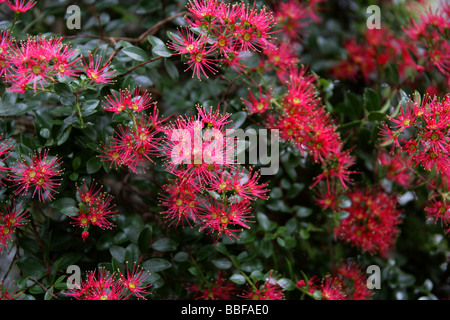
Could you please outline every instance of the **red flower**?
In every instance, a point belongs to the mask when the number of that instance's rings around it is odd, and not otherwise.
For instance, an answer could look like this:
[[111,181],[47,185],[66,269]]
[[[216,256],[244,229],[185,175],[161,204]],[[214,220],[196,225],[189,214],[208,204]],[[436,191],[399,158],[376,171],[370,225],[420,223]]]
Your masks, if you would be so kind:
[[367,275],[363,272],[361,268],[358,264],[351,262],[344,262],[339,264],[337,268],[334,276],[335,282],[340,284],[346,296],[346,300],[369,300],[371,296],[375,293],[367,288]]
[[237,288],[236,284],[232,282],[227,280],[226,276],[219,269],[217,279],[207,284],[208,285],[193,284],[187,287],[188,290],[193,293],[195,300],[230,300],[236,298],[236,294]]
[[346,218],[341,220],[339,225],[335,230],[335,235],[340,239],[353,245],[362,251],[372,254],[378,253],[384,255],[392,248],[399,233],[398,225],[402,222],[400,216],[401,212],[397,208],[397,198],[387,194],[377,189],[358,191],[347,192],[347,196],[351,199],[351,205],[345,209],[350,215]]
[[7,246],[9,242],[12,238],[12,234],[16,231],[17,227],[24,225],[28,222],[26,218],[28,211],[26,210],[22,212],[20,203],[17,207],[14,201],[13,203],[4,205],[0,209],[0,252],[2,252]]
[[2,281],[0,285],[0,300],[19,300],[23,299],[23,292],[16,286],[12,283]]
[[251,288],[242,295],[241,298],[249,300],[284,300],[284,289],[276,282],[276,278],[274,280],[270,274],[268,278],[263,284],[256,283],[255,288]]
[[29,10],[35,6],[36,2],[37,1],[31,0],[10,0],[6,1],[6,3],[11,10],[14,11],[18,13],[23,13]]
[[268,110],[270,110],[270,105],[272,97],[271,93],[269,92],[265,95],[263,95],[261,86],[259,86],[259,99],[255,98],[255,97],[250,89],[249,90],[249,94],[248,96],[249,100],[242,99],[243,102],[246,107],[247,112],[250,114],[259,113],[263,113]]
[[13,192],[17,195],[21,193],[26,194],[30,188],[34,189],[32,196],[33,198],[37,193],[39,201],[43,201],[46,199],[53,199],[53,193],[55,193],[61,179],[62,170],[57,169],[60,159],[54,157],[49,160],[48,151],[47,149],[42,152],[36,153],[32,156],[20,159],[11,169],[9,180],[15,182],[16,190]]
[[5,77],[5,81],[13,85],[7,90],[15,92],[23,93],[31,87],[36,91],[39,89],[45,90],[47,86],[54,82],[58,81],[58,76],[64,76],[71,77],[78,73],[78,62],[80,58],[76,56],[76,51],[71,49],[68,45],[62,43],[62,38],[53,38],[49,40],[42,36],[38,37],[30,37],[25,41],[20,42],[20,44],[15,43],[11,46],[9,54],[9,67],[8,72]]
[[122,274],[119,269],[120,280],[125,288],[127,288],[130,293],[125,299],[129,298],[131,295],[135,295],[137,297],[145,300],[146,298],[141,294],[149,294],[149,292],[144,291],[152,285],[143,283],[149,278],[150,274],[149,272],[143,272],[145,271],[134,264],[131,273],[127,262],[126,264],[126,275]]
[[113,83],[113,80],[115,71],[110,69],[110,62],[102,66],[102,57],[96,56],[95,60],[90,52],[89,54],[87,63],[83,58],[83,67],[86,74],[89,79],[91,79],[91,82],[99,84],[100,83],[109,84]]

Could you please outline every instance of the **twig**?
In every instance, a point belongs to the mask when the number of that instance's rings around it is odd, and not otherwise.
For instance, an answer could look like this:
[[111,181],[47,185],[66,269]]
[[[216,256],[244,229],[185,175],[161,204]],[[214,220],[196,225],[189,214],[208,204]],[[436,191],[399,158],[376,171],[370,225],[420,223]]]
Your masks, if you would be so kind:
[[135,66],[130,69],[125,73],[120,75],[121,77],[125,76],[130,73],[136,69],[145,65],[149,63],[160,59],[164,57],[160,56],[159,56],[154,58],[153,58],[149,60],[143,62]]

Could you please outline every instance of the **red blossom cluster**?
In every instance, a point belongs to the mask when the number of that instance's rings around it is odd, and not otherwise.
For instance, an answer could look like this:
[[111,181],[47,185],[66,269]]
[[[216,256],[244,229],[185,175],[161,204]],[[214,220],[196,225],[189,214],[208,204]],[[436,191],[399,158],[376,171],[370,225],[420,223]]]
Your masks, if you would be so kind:
[[317,8],[319,3],[325,0],[312,0],[308,1],[296,0],[289,0],[285,2],[280,1],[274,4],[274,14],[277,25],[282,31],[284,36],[288,38],[290,43],[300,41],[307,31],[307,28],[311,22],[319,23],[322,19],[317,13]]
[[280,130],[281,139],[292,142],[303,155],[309,155],[313,162],[321,164],[323,172],[316,177],[312,188],[322,181],[326,183],[328,191],[332,189],[337,182],[346,189],[351,182],[350,175],[354,173],[350,169],[354,163],[354,157],[350,155],[349,150],[343,150],[344,147],[336,126],[321,102],[316,85],[316,77],[308,73],[307,68],[303,67],[296,68],[292,67],[290,71],[289,81],[286,83],[287,91],[273,112],[268,114],[266,127]]
[[4,204],[0,209],[0,252],[4,252],[3,251],[6,247],[7,249],[8,243],[12,240],[12,236],[18,227],[24,225],[28,222],[26,218],[28,211],[26,210],[22,212],[21,205],[16,205],[14,201],[13,203],[9,204]]
[[[125,125],[119,125],[115,132],[115,136],[111,137],[109,141],[101,146],[101,157],[103,161],[110,162],[110,166],[120,167],[124,166],[135,172],[144,172],[149,162],[154,163],[152,156],[159,154],[160,139],[156,136],[161,130],[161,124],[164,120],[159,118],[159,112],[155,103],[151,101],[151,94],[146,91],[141,92],[140,88],[135,88],[132,92],[131,89],[121,90],[118,95],[114,92],[106,97],[104,104],[104,110],[117,114],[122,113],[127,113],[131,118],[133,124]],[[153,109],[148,114],[142,111]]]
[[342,262],[337,267],[333,275],[328,275],[321,279],[317,276],[312,276],[306,283],[303,279],[297,282],[297,288],[298,288],[322,300],[368,300],[374,293],[367,288],[366,275],[362,272],[361,268],[358,264],[351,262]]
[[10,283],[7,281],[3,281],[0,285],[0,300],[21,300],[23,297],[23,293],[14,283]]
[[350,191],[345,194],[350,199],[350,205],[346,206],[343,210],[347,212],[348,216],[341,220],[339,224],[334,231],[335,235],[338,239],[349,243],[363,252],[385,256],[393,246],[400,231],[398,226],[401,222],[401,212],[397,207],[397,197],[386,193],[378,189],[360,190]]
[[422,70],[428,71],[435,68],[447,78],[447,84],[450,84],[450,4],[446,1],[442,1],[435,9],[429,8],[424,13],[420,14],[417,20],[412,19],[410,25],[404,28],[405,33],[414,43],[417,48],[414,53]]
[[450,223],[447,207],[448,200],[446,194],[448,189],[450,174],[450,130],[448,124],[450,117],[450,94],[446,94],[443,98],[425,96],[421,101],[417,101],[419,96],[415,95],[415,101],[410,100],[402,105],[398,113],[390,117],[384,124],[380,133],[382,137],[384,145],[392,144],[392,151],[396,150],[406,156],[406,166],[419,169],[423,168],[434,177],[428,185],[432,193],[426,210],[428,215],[437,222],[440,221],[442,225],[446,226]]
[[200,230],[207,230],[212,233],[217,233],[219,237],[224,234],[231,238],[237,238],[236,232],[240,232],[244,228],[248,229],[252,211],[251,202],[258,198],[267,199],[266,192],[267,183],[258,183],[259,175],[251,167],[247,170],[239,166],[234,160],[234,139],[229,139],[226,126],[230,122],[229,114],[221,114],[216,110],[197,107],[198,114],[184,117],[178,116],[175,121],[166,126],[163,130],[165,134],[163,149],[166,171],[173,176],[163,188],[164,192],[160,197],[160,206],[164,208],[162,212],[168,220],[178,225],[179,222],[191,224],[193,222],[202,224]]
[[218,273],[217,278],[210,282],[205,285],[195,284],[189,285],[186,289],[193,295],[195,300],[231,300],[235,299],[238,289],[236,284],[228,280],[225,274],[219,270]]
[[188,67],[186,70],[193,69],[193,75],[201,79],[201,75],[208,77],[207,72],[216,73],[216,68],[219,64],[223,67],[230,67],[238,71],[243,71],[241,60],[246,57],[245,53],[274,47],[271,41],[272,29],[275,23],[274,15],[264,7],[260,9],[254,5],[253,6],[243,3],[228,4],[218,0],[190,0],[186,7],[192,16],[192,20],[187,19],[188,27],[179,29],[178,35],[172,34],[173,41],[169,42],[168,46],[179,54],[186,58]]
[[61,181],[62,169],[58,169],[61,164],[59,158],[55,157],[49,157],[49,150],[42,150],[26,157],[22,157],[18,160],[9,168],[10,173],[7,179],[13,183],[12,187],[15,187],[14,193],[17,195],[22,194],[27,194],[30,189],[33,190],[32,198],[37,194],[39,200],[43,201],[46,199],[50,200],[54,199],[54,194],[59,186]]
[[400,186],[406,188],[410,187],[414,179],[414,175],[411,171],[408,165],[407,157],[403,153],[398,152],[391,154],[384,149],[380,149],[377,155],[377,159],[380,165],[384,169],[383,172],[384,178],[395,183]]
[[110,229],[114,227],[114,224],[109,219],[115,216],[118,211],[114,209],[113,200],[112,196],[102,191],[102,186],[98,187],[95,183],[91,183],[89,188],[85,180],[81,186],[77,186],[77,197],[81,200],[78,204],[78,210],[75,211],[75,215],[69,217],[74,220],[73,225],[83,228],[82,235],[83,242],[89,237],[89,230],[90,226],[96,226],[102,229]]
[[28,36],[27,40],[17,41],[13,38],[8,30],[4,30],[0,32],[0,76],[4,76],[4,81],[9,85],[8,90],[12,92],[24,93],[28,90],[32,90],[36,92],[37,90],[52,91],[51,85],[65,79],[69,79],[82,76],[87,78],[91,83],[112,83],[113,74],[116,72],[110,68],[110,63],[102,65],[101,57],[94,57],[90,52],[87,62],[79,54],[76,49],[72,49],[69,44],[65,44],[62,37],[55,37],[48,39],[43,36],[38,36],[34,37]]
[[363,80],[367,83],[371,83],[374,79],[378,79],[381,72],[390,62],[398,67],[399,76],[404,79],[413,74],[417,74],[417,71],[422,71],[411,56],[410,52],[416,52],[417,48],[414,43],[402,37],[396,35],[390,30],[383,27],[379,29],[367,29],[364,34],[364,38],[360,41],[353,39],[346,40],[344,47],[347,52],[347,57],[332,68],[331,72],[333,76],[339,79],[347,79],[353,81]]
[[248,300],[285,300],[283,287],[278,284],[277,279],[272,276],[272,273],[270,273],[267,279],[261,283],[260,281],[256,282],[253,286],[249,284],[247,290],[239,297]]
[[127,262],[126,267],[126,274],[122,274],[120,270],[112,273],[103,268],[87,272],[85,279],[79,284],[73,283],[73,287],[63,294],[79,300],[128,300],[133,297],[146,300],[145,295],[150,294],[145,290],[152,285],[146,284],[146,280],[149,278],[150,274],[143,269],[134,264],[131,272]]
[[16,14],[21,13],[25,13],[36,5],[36,1],[32,0],[1,0],[0,3],[5,3],[10,10],[15,12]]

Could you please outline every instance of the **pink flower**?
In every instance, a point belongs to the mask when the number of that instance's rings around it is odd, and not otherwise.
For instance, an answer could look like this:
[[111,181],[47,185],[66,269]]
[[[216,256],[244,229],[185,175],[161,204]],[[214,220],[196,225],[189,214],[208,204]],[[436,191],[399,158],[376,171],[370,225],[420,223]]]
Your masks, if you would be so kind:
[[23,13],[29,10],[35,6],[36,2],[37,1],[31,0],[10,0],[6,1],[6,3],[11,10],[16,12],[19,13]]
[[62,170],[58,169],[60,159],[54,157],[50,159],[48,155],[49,151],[45,149],[43,152],[35,153],[32,157],[31,155],[26,158],[22,157],[11,169],[9,180],[15,182],[16,190],[13,192],[17,195],[21,193],[26,195],[30,188],[34,190],[32,196],[33,198],[37,193],[39,201],[44,201],[46,198],[50,200],[54,198],[53,194],[55,193],[61,179]]
[[91,53],[89,54],[87,63],[83,58],[83,67],[85,71],[88,78],[93,82],[99,84],[99,83],[110,84],[114,82],[113,80],[115,71],[110,69],[110,62],[102,66],[102,57],[96,56],[95,60]]
[[146,298],[141,294],[149,294],[149,292],[144,291],[152,285],[149,284],[145,285],[144,282],[149,278],[150,274],[149,272],[143,272],[145,271],[134,264],[131,273],[127,262],[126,264],[126,275],[122,274],[119,269],[120,280],[123,284],[124,287],[128,289],[130,293],[126,299],[132,295],[145,300]]
[[29,221],[25,219],[28,212],[27,210],[22,212],[21,208],[21,204],[16,206],[15,201],[10,204],[4,204],[0,210],[0,252],[3,252],[4,249],[7,248],[8,243],[12,240],[12,234],[16,231],[17,227],[24,225]]

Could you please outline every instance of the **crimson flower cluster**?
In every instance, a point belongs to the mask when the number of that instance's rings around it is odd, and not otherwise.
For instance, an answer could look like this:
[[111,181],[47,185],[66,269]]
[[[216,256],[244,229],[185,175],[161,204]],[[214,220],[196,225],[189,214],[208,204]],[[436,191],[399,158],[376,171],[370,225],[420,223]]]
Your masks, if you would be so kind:
[[345,41],[344,46],[347,53],[346,59],[342,60],[332,68],[331,72],[333,76],[339,79],[345,79],[353,81],[357,81],[362,80],[369,83],[378,78],[383,68],[387,67],[388,63],[394,63],[398,68],[399,76],[404,79],[409,76],[412,72],[422,72],[423,70],[416,63],[411,55],[411,52],[417,52],[417,47],[410,41],[404,37],[396,35],[390,30],[383,27],[379,29],[367,29],[364,34],[364,39],[359,41],[353,38]]
[[317,5],[324,0],[312,0],[308,1],[294,0],[287,0],[289,1],[275,3],[274,16],[278,26],[282,29],[283,35],[287,37],[291,43],[293,42],[300,41],[302,36],[307,32],[306,28],[312,22],[319,23],[322,19],[317,13]]
[[17,41],[13,38],[8,30],[2,30],[0,33],[0,76],[4,77],[5,82],[9,85],[8,90],[12,92],[24,93],[28,90],[38,91],[39,90],[52,90],[51,86],[56,82],[81,76],[86,77],[90,83],[112,83],[113,74],[116,72],[110,68],[110,63],[102,64],[101,57],[93,56],[90,52],[87,61],[79,55],[76,49],[72,49],[69,44],[65,44],[62,37],[55,37],[48,39],[43,36],[38,36],[34,37],[28,36],[27,40]]
[[5,3],[10,10],[15,12],[16,14],[20,13],[24,13],[31,9],[36,5],[36,1],[32,0],[2,0],[0,3]]
[[112,229],[115,225],[108,220],[114,216],[118,211],[114,210],[114,206],[112,202],[113,197],[105,192],[102,192],[102,186],[98,187],[95,183],[91,183],[89,188],[85,180],[81,186],[77,186],[77,195],[80,200],[78,204],[78,209],[75,216],[69,216],[74,220],[73,224],[82,228],[82,238],[84,242],[89,237],[89,230],[90,226],[96,226],[102,229]]
[[429,216],[437,222],[440,221],[444,226],[448,225],[450,221],[449,212],[447,209],[448,200],[446,196],[446,192],[450,176],[450,133],[448,125],[450,118],[450,95],[448,94],[442,98],[425,96],[421,101],[409,101],[401,107],[398,113],[390,117],[388,121],[384,123],[381,133],[384,145],[392,144],[392,150],[396,150],[406,156],[406,165],[415,168],[420,167],[429,172],[434,178],[429,185],[432,192],[426,211]]
[[145,295],[150,294],[145,290],[151,286],[145,283],[150,274],[143,269],[134,264],[131,271],[127,262],[126,267],[126,272],[124,275],[120,270],[112,273],[103,268],[100,268],[87,273],[85,278],[80,285],[74,284],[73,288],[64,293],[66,295],[74,298],[78,300],[128,300],[133,297],[146,300]]
[[367,189],[347,192],[346,196],[350,199],[351,204],[344,209],[348,214],[347,218],[342,219],[334,231],[337,238],[348,243],[362,251],[371,254],[379,254],[384,257],[393,246],[400,231],[398,226],[401,222],[401,212],[397,207],[397,197],[391,195],[377,189]]
[[28,221],[26,216],[27,216],[28,211],[26,210],[22,212],[20,203],[17,207],[14,201],[13,203],[9,204],[4,204],[0,209],[0,252],[3,252],[4,249],[7,248],[8,244],[12,239],[12,236],[18,227],[26,224]]
[[414,41],[415,45],[422,50],[414,51],[419,61],[420,66],[422,70],[427,71],[431,70],[435,68],[445,76],[447,80],[447,84],[450,84],[450,3],[443,1],[434,9],[430,8],[425,12],[420,14],[417,20],[412,19],[410,25],[404,28],[405,32],[410,39]]
[[246,169],[236,164],[233,157],[234,153],[234,143],[229,143],[226,126],[230,121],[229,114],[222,114],[212,108],[208,111],[202,107],[197,107],[198,114],[184,117],[180,116],[173,122],[166,126],[163,130],[165,134],[163,149],[166,171],[173,176],[163,188],[165,192],[160,195],[160,205],[163,209],[162,214],[172,223],[181,224],[201,223],[201,229],[218,234],[217,242],[223,233],[232,238],[239,238],[235,233],[250,228],[248,224],[251,220],[251,202],[258,198],[267,200],[266,191],[267,183],[259,183],[259,176],[253,168]]
[[232,300],[236,298],[236,294],[238,289],[236,284],[228,280],[225,274],[219,270],[217,277],[215,281],[209,282],[205,285],[195,284],[190,285],[186,288],[193,295],[195,300]]
[[0,300],[21,300],[23,297],[23,292],[13,283],[11,283],[7,281],[3,281],[0,285]]
[[22,194],[27,194],[30,189],[33,191],[32,195],[33,199],[37,195],[39,201],[50,200],[54,199],[54,193],[56,193],[61,181],[62,169],[58,169],[60,165],[60,159],[56,157],[49,157],[49,150],[42,150],[26,157],[22,157],[14,163],[10,169],[9,167],[10,173],[7,179],[13,183],[12,187],[15,187],[14,193],[17,195]]
[[335,125],[322,104],[320,98],[317,94],[316,79],[313,75],[309,74],[306,67],[291,67],[289,80],[286,84],[287,92],[282,98],[281,103],[277,103],[274,112],[268,114],[267,127],[280,130],[281,139],[291,142],[304,156],[309,155],[313,162],[321,164],[323,172],[316,177],[312,187],[324,181],[329,191],[337,182],[346,189],[352,182],[350,176],[354,172],[349,170],[354,163],[354,157],[350,155],[349,150],[343,150],[343,143]]
[[188,67],[186,70],[193,69],[193,75],[201,79],[201,74],[208,78],[207,71],[213,73],[217,72],[216,68],[219,64],[225,67],[230,67],[237,71],[243,71],[244,66],[240,61],[246,57],[245,52],[258,51],[265,48],[275,48],[271,41],[272,29],[275,23],[272,12],[267,11],[265,7],[261,9],[243,3],[230,4],[217,0],[191,0],[186,6],[193,19],[186,19],[189,26],[185,28],[180,28],[177,35],[172,34],[173,41],[169,42],[168,46],[179,54],[186,58]]
[[333,275],[328,275],[322,278],[315,275],[310,278],[306,283],[304,279],[297,282],[297,288],[322,300],[369,300],[374,293],[367,288],[367,279],[360,266],[353,262],[350,261],[346,262],[341,262],[336,268]]
[[277,279],[273,277],[271,273],[270,273],[267,279],[263,283],[259,282],[255,283],[254,287],[248,284],[248,288],[240,297],[247,300],[285,300],[284,295],[284,288],[277,283]]
[[[149,162],[153,163],[152,156],[159,154],[160,138],[156,137],[161,128],[161,123],[165,120],[159,119],[159,112],[155,103],[151,101],[151,94],[146,91],[142,92],[139,87],[133,90],[129,89],[122,90],[117,94],[114,92],[107,96],[104,105],[104,110],[117,114],[122,113],[127,113],[131,118],[133,124],[127,125],[119,125],[115,132],[115,136],[110,139],[107,144],[103,144],[101,150],[102,154],[101,157],[103,161],[110,162],[110,166],[120,167],[125,166],[135,173],[145,171],[146,167]],[[151,108],[153,110],[148,113],[142,112]]]

